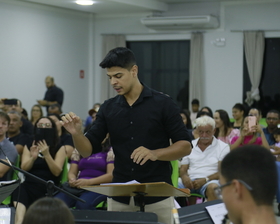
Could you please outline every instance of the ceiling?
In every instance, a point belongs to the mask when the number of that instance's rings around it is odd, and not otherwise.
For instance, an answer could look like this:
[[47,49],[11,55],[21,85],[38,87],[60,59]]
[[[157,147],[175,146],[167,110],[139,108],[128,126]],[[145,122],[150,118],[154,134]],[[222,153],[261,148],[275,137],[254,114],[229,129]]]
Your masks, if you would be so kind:
[[[16,1],[28,2],[30,3],[41,4],[58,7],[81,11],[88,12],[100,15],[105,14],[111,14],[132,13],[136,13],[159,12],[163,12],[168,11],[168,7],[173,4],[183,3],[200,2],[206,2],[237,1],[235,0],[94,0],[97,2],[91,6],[81,6],[76,4],[74,0],[13,0]],[[258,0],[241,0],[242,2],[247,1],[260,1]],[[267,1],[263,0],[261,1]]]

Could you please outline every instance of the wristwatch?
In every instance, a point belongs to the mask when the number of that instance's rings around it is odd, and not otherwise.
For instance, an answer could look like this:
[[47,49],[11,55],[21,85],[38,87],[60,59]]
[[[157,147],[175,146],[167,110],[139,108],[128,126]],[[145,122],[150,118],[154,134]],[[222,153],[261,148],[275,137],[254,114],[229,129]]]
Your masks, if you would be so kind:
[[206,183],[209,181],[209,178],[207,177],[205,177]]

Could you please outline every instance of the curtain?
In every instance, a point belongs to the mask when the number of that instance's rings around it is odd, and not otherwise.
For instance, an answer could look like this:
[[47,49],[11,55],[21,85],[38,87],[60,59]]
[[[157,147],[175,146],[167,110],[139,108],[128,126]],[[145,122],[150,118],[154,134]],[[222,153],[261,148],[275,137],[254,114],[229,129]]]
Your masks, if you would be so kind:
[[245,92],[247,97],[245,101],[250,107],[254,102],[254,100],[259,102],[260,98],[259,91],[259,86],[261,78],[263,65],[263,59],[265,46],[264,37],[264,33],[261,31],[245,31],[244,34],[244,41],[245,57],[246,59],[249,76],[251,83],[251,91]]
[[203,62],[203,34],[201,33],[192,33],[191,37],[190,56],[190,61],[189,86],[190,90],[189,95],[189,102],[190,102],[194,99],[198,99],[200,102],[200,104],[203,104],[203,98],[202,100],[204,86],[202,82],[203,78],[203,73],[204,69]]
[[[126,47],[126,44],[125,35],[115,35],[109,34],[111,35],[103,35],[103,45],[102,60],[111,49],[118,47]],[[102,96],[100,97],[105,98],[102,100],[105,100],[115,96],[116,94],[116,93],[111,86],[109,81],[108,80],[107,75],[104,74],[104,76],[102,76],[102,84],[104,88],[101,89],[103,89]]]

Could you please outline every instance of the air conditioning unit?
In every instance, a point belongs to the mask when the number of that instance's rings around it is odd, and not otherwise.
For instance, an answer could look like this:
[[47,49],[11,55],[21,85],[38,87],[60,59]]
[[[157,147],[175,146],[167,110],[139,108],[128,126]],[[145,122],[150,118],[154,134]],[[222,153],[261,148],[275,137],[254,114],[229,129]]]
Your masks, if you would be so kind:
[[178,30],[199,29],[209,29],[218,28],[219,24],[218,20],[216,17],[209,15],[205,15],[207,16],[187,16],[165,17],[149,17],[143,18],[141,19],[141,23],[147,27],[154,30],[163,30],[161,31],[170,30]]

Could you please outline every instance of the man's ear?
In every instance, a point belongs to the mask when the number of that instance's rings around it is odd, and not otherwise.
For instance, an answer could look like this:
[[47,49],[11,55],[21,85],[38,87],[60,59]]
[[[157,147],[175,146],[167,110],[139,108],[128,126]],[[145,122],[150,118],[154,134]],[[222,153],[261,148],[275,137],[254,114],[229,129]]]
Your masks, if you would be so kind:
[[242,199],[240,198],[244,197],[244,186],[237,180],[236,179],[232,180],[232,182],[233,192],[232,192],[237,199]]
[[130,71],[131,71],[131,72],[133,76],[133,77],[137,77],[138,71],[138,66],[137,65],[133,65]]

